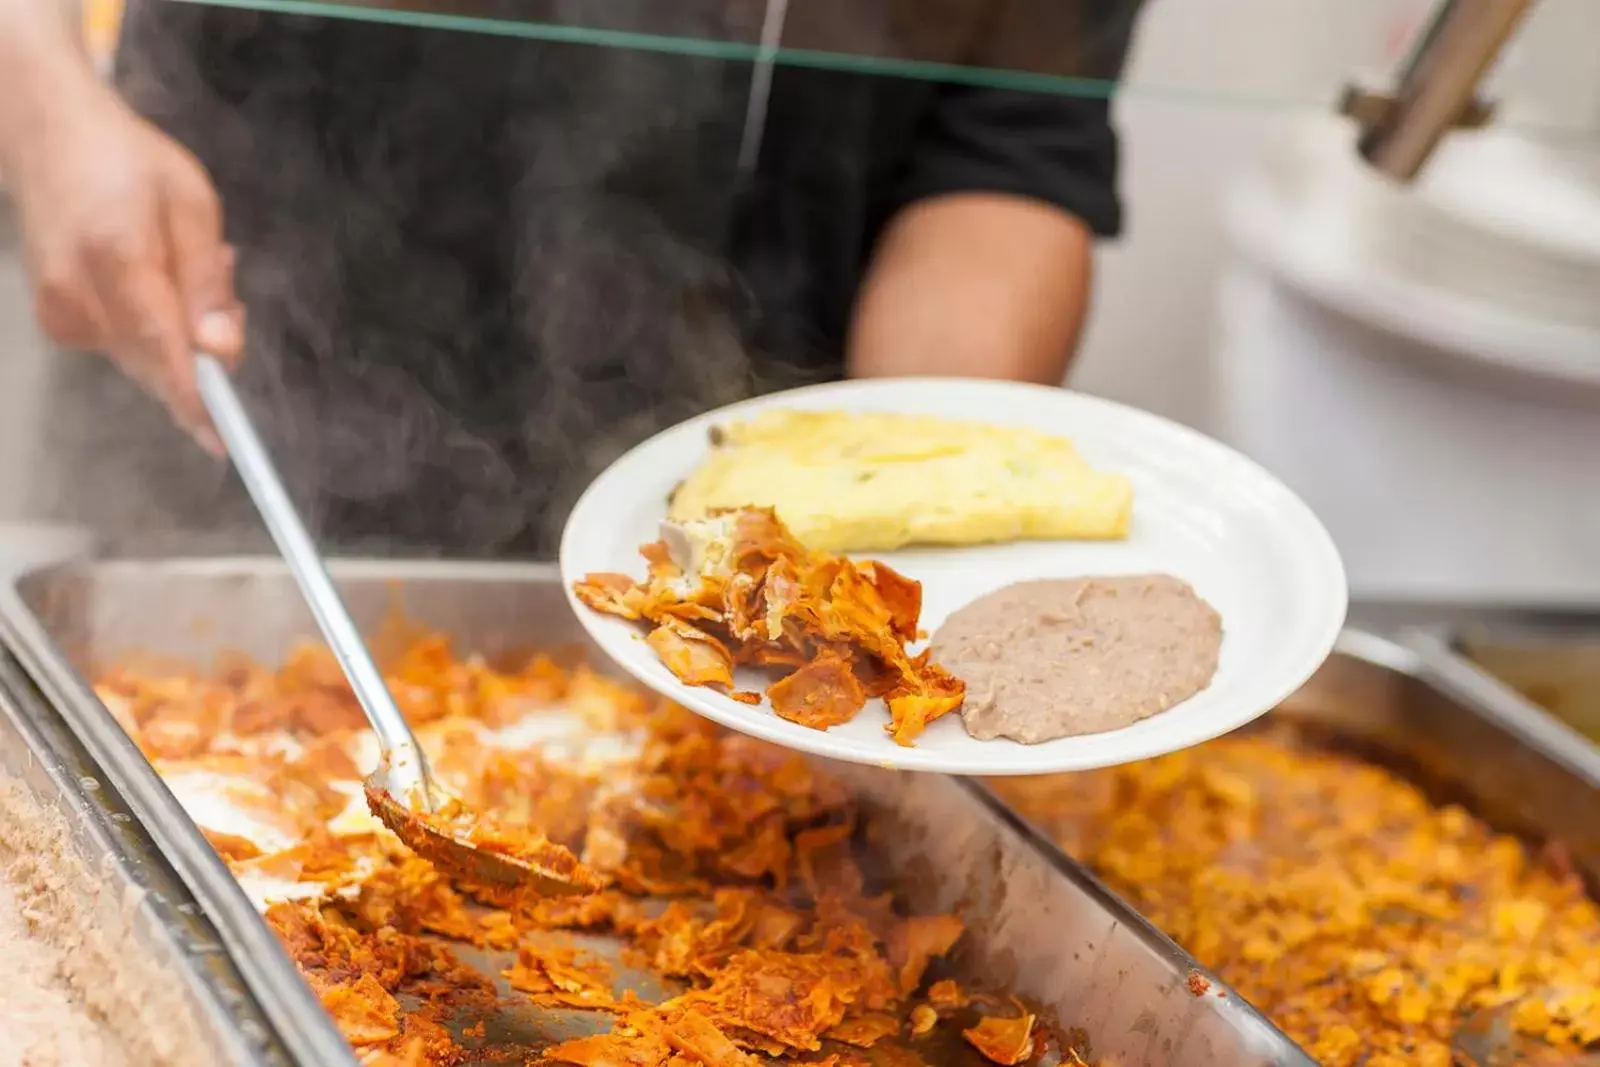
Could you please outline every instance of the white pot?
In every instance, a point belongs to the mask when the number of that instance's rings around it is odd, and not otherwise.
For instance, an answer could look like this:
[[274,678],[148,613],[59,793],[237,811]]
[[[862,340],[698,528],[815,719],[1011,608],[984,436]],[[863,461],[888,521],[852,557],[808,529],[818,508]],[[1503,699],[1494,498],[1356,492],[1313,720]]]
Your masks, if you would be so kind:
[[1237,185],[1228,216],[1238,255],[1220,283],[1216,361],[1219,432],[1297,489],[1327,522],[1345,556],[1354,598],[1586,607],[1600,603],[1600,186],[1550,154],[1489,134],[1443,153],[1417,190],[1399,190],[1361,169],[1342,123],[1304,128],[1298,141]]

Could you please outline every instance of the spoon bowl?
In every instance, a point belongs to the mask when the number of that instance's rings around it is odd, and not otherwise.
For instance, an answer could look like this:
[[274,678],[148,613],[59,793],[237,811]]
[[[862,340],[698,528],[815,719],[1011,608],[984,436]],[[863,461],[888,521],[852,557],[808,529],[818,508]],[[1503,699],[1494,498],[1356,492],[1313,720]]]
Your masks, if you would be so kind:
[[564,847],[534,837],[529,837],[515,853],[498,851],[470,839],[474,822],[444,815],[459,804],[435,791],[433,810],[425,812],[403,801],[389,789],[382,764],[363,782],[367,803],[373,814],[415,853],[439,868],[476,885],[528,889],[545,896],[577,895],[594,892],[602,886]]
[[380,764],[364,784],[370,810],[407,845],[424,858],[485,885],[532,887],[546,893],[586,893],[600,889],[598,877],[579,864],[571,852],[534,834],[499,834],[479,822],[459,802],[446,797],[433,781],[425,757],[329,577],[321,559],[225,370],[213,357],[198,353],[194,360],[198,389],[239,475],[305,599],[377,737],[382,754]]

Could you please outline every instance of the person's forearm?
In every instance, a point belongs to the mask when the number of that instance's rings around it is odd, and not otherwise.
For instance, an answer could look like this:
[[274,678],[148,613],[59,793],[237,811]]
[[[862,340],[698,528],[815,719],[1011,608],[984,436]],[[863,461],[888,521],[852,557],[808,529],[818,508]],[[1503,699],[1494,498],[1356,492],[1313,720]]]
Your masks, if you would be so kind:
[[0,177],[13,166],[28,140],[48,122],[52,99],[95,78],[82,47],[79,0],[0,0]]
[[1001,194],[963,192],[914,203],[891,220],[879,245],[856,305],[846,356],[851,377],[938,375],[998,378],[1059,385],[1076,348],[1087,307],[1093,260],[1093,235],[1082,222],[1050,204]]

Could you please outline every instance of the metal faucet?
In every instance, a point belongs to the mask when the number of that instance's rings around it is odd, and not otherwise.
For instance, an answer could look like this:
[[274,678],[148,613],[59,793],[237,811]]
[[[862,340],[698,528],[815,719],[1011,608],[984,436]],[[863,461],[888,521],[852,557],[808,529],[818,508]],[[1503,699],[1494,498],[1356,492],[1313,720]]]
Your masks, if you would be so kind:
[[1521,23],[1534,0],[1443,0],[1411,51],[1390,94],[1374,93],[1354,87],[1346,88],[1340,110],[1359,125],[1358,151],[1376,170],[1399,182],[1412,182],[1450,129],[1480,127],[1490,120],[1494,108],[1477,97],[1478,86]]

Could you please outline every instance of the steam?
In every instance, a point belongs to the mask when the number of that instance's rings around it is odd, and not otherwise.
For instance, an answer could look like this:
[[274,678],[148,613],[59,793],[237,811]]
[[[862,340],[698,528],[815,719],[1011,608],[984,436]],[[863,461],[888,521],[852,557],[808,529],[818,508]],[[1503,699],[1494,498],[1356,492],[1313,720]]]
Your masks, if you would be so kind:
[[[606,47],[586,47],[149,0],[134,0],[126,16],[118,79],[132,104],[200,156],[222,192],[250,321],[241,387],[308,522],[331,551],[550,556],[569,505],[599,468],[651,432],[714,406],[825,374],[825,364],[784,363],[758,344],[803,360],[843,323],[816,324],[773,297],[815,284],[780,254],[745,256],[747,280],[726,261],[731,247],[806,243],[828,204],[791,205],[753,241],[733,228],[760,133],[770,67]],[[544,0],[521,15],[561,24],[940,61],[1088,73],[1096,35],[1126,33],[1138,0],[1101,5],[943,0],[785,4],[780,0]],[[262,550],[266,537],[234,477],[170,428],[161,412],[99,360],[57,361],[42,509],[53,518],[88,522],[120,553]],[[786,145],[785,179],[804,183],[862,176],[818,155],[839,148],[813,128]],[[869,98],[858,114],[832,116],[852,135],[900,137]],[[847,272],[858,249],[827,247],[832,269]],[[770,298],[758,314],[752,288]]]
[[[147,3],[129,11],[119,82],[134,105],[199,154],[222,191],[251,322],[241,387],[308,522],[332,551],[552,555],[563,517],[592,474],[643,436],[705,409],[802,378],[800,372],[750,355],[751,301],[722,256],[735,199],[744,96],[728,90],[729,67],[708,61],[608,49],[557,49],[491,37],[262,16],[181,4]],[[266,538],[233,476],[166,425],[164,414],[97,359],[60,365],[50,449],[67,477],[44,510],[96,526],[114,550],[139,555],[264,549]],[[717,4],[717,18],[752,17],[741,5]],[[252,35],[270,27],[270,49]]]

